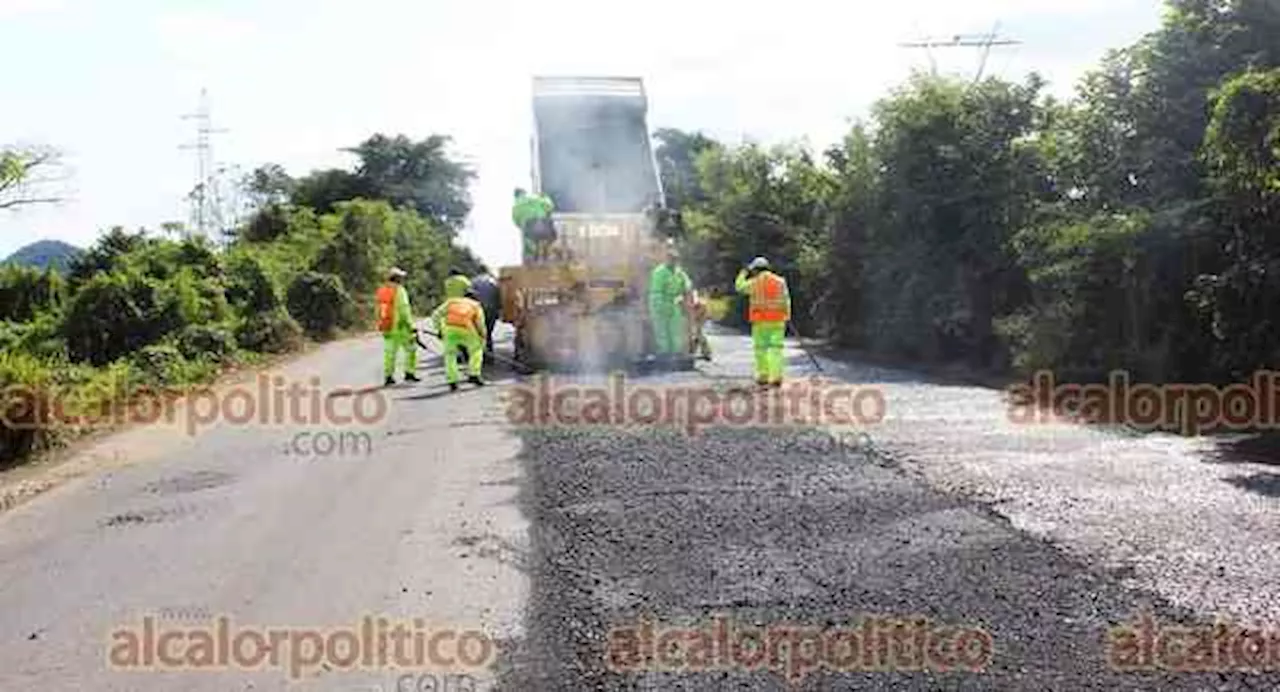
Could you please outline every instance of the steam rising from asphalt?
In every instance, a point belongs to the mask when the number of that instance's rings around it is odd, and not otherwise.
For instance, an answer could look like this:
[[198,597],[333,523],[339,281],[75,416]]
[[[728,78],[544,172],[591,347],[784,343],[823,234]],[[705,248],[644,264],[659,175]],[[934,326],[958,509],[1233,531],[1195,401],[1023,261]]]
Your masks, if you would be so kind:
[[535,105],[542,190],[554,201],[558,211],[580,213],[642,213],[658,192],[645,115],[640,103],[614,96],[598,97],[559,97],[541,98]]
[[[557,212],[587,214],[642,214],[660,197],[645,114],[641,101],[615,96],[557,96],[535,100],[541,191],[552,199]],[[629,345],[623,330],[642,324],[642,306],[646,298],[642,285],[632,287],[633,305],[612,312],[605,324],[595,324],[602,339],[581,343],[576,353],[574,365],[579,371],[598,372],[606,370],[610,364],[608,341]],[[618,252],[638,253],[643,247],[620,247]],[[621,261],[623,256],[602,259]],[[653,231],[646,223],[647,232],[652,236]]]

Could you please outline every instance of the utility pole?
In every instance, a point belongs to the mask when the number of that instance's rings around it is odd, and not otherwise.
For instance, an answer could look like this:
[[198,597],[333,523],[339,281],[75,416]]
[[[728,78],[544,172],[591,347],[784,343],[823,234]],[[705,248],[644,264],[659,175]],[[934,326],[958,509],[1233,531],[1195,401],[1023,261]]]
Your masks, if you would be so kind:
[[900,47],[909,48],[924,48],[929,59],[932,73],[937,74],[937,68],[931,49],[936,48],[949,48],[956,47],[981,49],[981,56],[977,72],[972,80],[975,84],[980,80],[983,73],[992,47],[997,46],[1020,45],[1022,41],[998,37],[999,21],[991,32],[982,34],[958,34],[945,38],[925,38],[921,40],[899,43]]
[[193,203],[192,215],[194,219],[196,232],[208,238],[211,226],[220,226],[220,222],[215,191],[214,170],[211,135],[225,133],[226,129],[212,127],[207,90],[202,87],[198,112],[181,116],[185,120],[197,120],[197,137],[195,142],[182,145],[180,148],[186,150],[195,149],[197,153],[197,181],[189,198]]

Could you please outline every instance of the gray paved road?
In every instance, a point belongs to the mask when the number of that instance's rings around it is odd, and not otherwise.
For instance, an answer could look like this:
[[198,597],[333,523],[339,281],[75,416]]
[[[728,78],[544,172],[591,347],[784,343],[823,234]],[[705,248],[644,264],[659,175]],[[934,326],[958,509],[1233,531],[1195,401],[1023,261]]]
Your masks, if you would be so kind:
[[[1278,689],[1277,674],[1117,672],[1108,665],[1107,630],[1146,611],[1163,624],[1203,623],[1216,612],[1204,601],[1174,603],[1187,579],[1210,583],[1239,602],[1267,603],[1252,570],[1236,580],[1221,570],[1188,570],[1188,564],[1227,555],[1236,563],[1275,550],[1274,500],[1244,497],[1245,490],[1204,478],[1183,478],[1174,498],[1163,496],[1171,470],[1150,459],[1151,445],[1187,444],[1165,438],[1135,438],[1069,426],[1014,427],[995,391],[938,385],[908,373],[824,360],[826,375],[880,388],[887,405],[885,421],[866,429],[872,444],[849,430],[829,436],[734,428],[690,438],[680,434],[589,426],[525,431],[522,458],[528,476],[522,501],[532,526],[532,599],[521,668],[505,680],[511,689],[783,689],[786,672],[815,662],[808,644],[794,660],[780,647],[779,666],[727,657],[699,672],[668,672],[698,656],[689,648],[677,649],[665,669],[619,671],[605,663],[638,661],[629,630],[647,619],[678,633],[714,632],[716,616],[730,616],[745,630],[790,625],[859,629],[868,616],[906,620],[920,615],[938,626],[979,628],[990,635],[994,654],[983,672],[839,673],[817,671],[798,680],[807,689]],[[717,362],[699,375],[648,380],[658,387],[676,384],[722,389],[721,379],[749,372],[750,354],[741,336],[716,338]],[[1236,525],[1238,541],[1223,543],[1217,531],[1187,534],[1184,522],[1160,512],[1186,498],[1200,499],[1197,516],[1220,515],[1208,528]],[[1158,554],[1125,562],[1099,534],[1143,542]],[[831,657],[846,670],[876,666],[875,652],[863,651],[859,661],[837,647]],[[1071,488],[1095,488],[1080,514],[1071,514]],[[792,347],[789,357],[793,375],[805,376],[809,359]],[[1165,568],[1178,573],[1145,585],[1133,575]],[[1256,625],[1268,610],[1235,611],[1242,625]],[[1006,505],[993,505],[979,488],[1004,487]],[[1206,461],[1189,454],[1172,462],[1199,469]],[[1116,656],[1138,656],[1133,649],[1115,648]],[[898,666],[913,664],[909,649]]]
[[[242,624],[331,628],[356,625],[363,615],[425,619],[433,627],[478,628],[501,642],[496,666],[474,674],[483,689],[782,689],[789,661],[807,689],[1276,689],[1277,676],[1119,674],[1107,668],[1106,629],[1145,608],[1166,621],[1230,612],[1234,618],[1272,618],[1276,499],[1230,477],[1266,473],[1266,467],[1208,464],[1203,450],[1169,438],[1131,438],[1068,426],[1012,427],[993,391],[936,385],[909,373],[824,361],[830,375],[882,388],[889,416],[867,431],[872,444],[845,433],[843,450],[817,431],[781,433],[747,425],[689,436],[669,430],[509,425],[517,382],[443,397],[437,362],[426,361],[427,384],[389,390],[389,414],[369,428],[372,454],[300,455],[285,448],[299,429],[222,424],[194,437],[158,429],[130,431],[87,450],[68,483],[0,517],[0,689],[284,689],[282,672],[122,672],[107,667],[108,634],[150,612],[192,626],[223,614]],[[969,628],[969,655],[982,671],[834,673],[822,670],[811,644],[780,652],[780,672],[753,668],[709,638],[710,670],[678,673],[636,668],[641,641],[632,627],[647,617],[663,632],[713,629],[718,615],[739,631],[790,625],[836,628],[858,639],[831,640],[827,653],[855,667],[875,658],[900,668],[918,658],[912,649],[866,650],[866,617],[925,618],[936,628],[951,628],[930,661],[955,661],[956,628]],[[320,376],[326,388],[377,380],[377,342],[334,344],[281,370],[294,382]],[[724,394],[725,382],[749,372],[750,353],[742,336],[719,335],[717,361],[700,372],[630,381],[631,386],[690,386]],[[395,671],[358,672],[310,669],[302,689],[397,689]],[[465,689],[428,675],[419,689]],[[803,374],[807,358],[792,350],[793,374]],[[687,646],[679,660],[697,660]]]
[[[142,617],[155,616],[158,629],[183,631],[198,626],[216,635],[216,617],[228,617],[233,627],[296,631],[300,663],[313,660],[313,634],[360,628],[363,616],[382,617],[422,632],[481,630],[495,641],[518,635],[526,582],[511,561],[493,559],[515,552],[527,531],[513,503],[518,440],[503,430],[492,391],[465,391],[443,397],[438,359],[423,362],[424,384],[386,390],[387,416],[371,425],[352,428],[221,423],[192,438],[172,429],[131,431],[86,452],[94,469],[0,517],[0,690],[352,690],[375,683],[394,690],[397,672],[304,668],[300,686],[288,687],[288,644],[278,646],[280,665],[262,670],[114,670],[108,665],[112,631],[127,628],[144,637]],[[329,346],[278,371],[290,383],[308,384],[316,376],[324,392],[380,381],[381,344],[372,339]],[[186,663],[234,663],[236,659],[203,658],[191,636],[185,640]],[[442,666],[454,660],[453,640],[444,640],[436,661]],[[346,649],[334,649],[336,663],[345,662]],[[345,433],[369,434],[367,439],[339,437]],[[252,640],[243,654],[253,663]]]

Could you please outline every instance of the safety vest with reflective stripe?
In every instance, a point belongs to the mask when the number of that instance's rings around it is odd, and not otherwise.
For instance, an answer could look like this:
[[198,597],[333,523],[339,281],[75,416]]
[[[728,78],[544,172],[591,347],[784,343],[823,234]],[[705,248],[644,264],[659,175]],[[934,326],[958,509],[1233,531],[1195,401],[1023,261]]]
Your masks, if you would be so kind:
[[476,330],[476,323],[479,315],[480,305],[474,300],[467,298],[452,298],[447,301],[445,324],[449,326],[458,327]]
[[395,323],[395,303],[397,292],[397,287],[394,283],[381,286],[377,291],[376,298],[378,309],[378,328],[380,332],[385,333],[391,331]]
[[789,320],[789,298],[785,280],[779,276],[770,272],[761,272],[752,282],[749,297],[749,322],[780,322]]

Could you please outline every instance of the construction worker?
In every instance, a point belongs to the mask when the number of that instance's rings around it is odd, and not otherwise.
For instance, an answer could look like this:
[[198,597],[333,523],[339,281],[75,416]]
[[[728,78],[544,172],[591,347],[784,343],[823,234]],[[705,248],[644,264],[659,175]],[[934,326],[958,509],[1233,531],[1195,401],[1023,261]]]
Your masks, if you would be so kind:
[[468,380],[479,387],[485,384],[481,378],[484,342],[486,337],[484,309],[477,300],[466,294],[476,295],[470,289],[470,282],[465,276],[453,275],[445,281],[446,300],[432,312],[430,319],[444,342],[443,360],[450,389],[456,391],[458,387],[458,356],[460,347],[465,347],[468,355]]
[[545,195],[531,195],[521,188],[516,188],[514,205],[512,211],[512,221],[521,229],[524,246],[524,261],[544,261],[547,257],[550,244],[555,238],[555,232],[551,222],[550,214],[554,209],[554,203]]
[[689,353],[698,355],[705,360],[711,360],[711,352],[709,342],[704,333],[703,329],[708,316],[708,311],[706,302],[696,290],[687,293],[684,307],[689,324]]
[[791,317],[791,302],[786,280],[769,270],[769,261],[763,257],[756,257],[747,267],[740,271],[735,281],[736,291],[749,297],[748,318],[751,324],[757,385],[780,387],[784,368],[783,350],[786,326]]
[[489,273],[482,273],[472,280],[470,286],[485,312],[485,322],[487,338],[484,352],[490,356],[493,352],[493,331],[501,310],[500,289],[495,279]]
[[661,360],[670,361],[678,354],[687,353],[688,337],[682,308],[685,296],[692,288],[692,282],[682,268],[678,266],[679,252],[674,242],[667,242],[665,261],[654,268],[649,278],[648,291],[648,306],[654,334],[655,350]]
[[378,327],[384,338],[384,374],[386,387],[395,384],[395,368],[398,351],[405,351],[405,382],[419,382],[416,372],[417,351],[414,338],[415,330],[407,291],[403,284],[406,273],[397,267],[390,270],[388,274],[388,282],[379,288],[376,294],[376,301],[378,312]]

